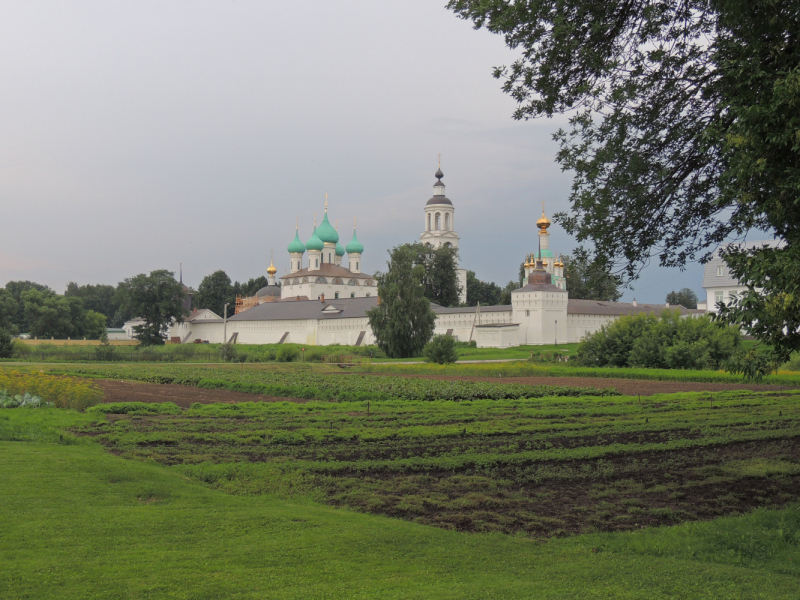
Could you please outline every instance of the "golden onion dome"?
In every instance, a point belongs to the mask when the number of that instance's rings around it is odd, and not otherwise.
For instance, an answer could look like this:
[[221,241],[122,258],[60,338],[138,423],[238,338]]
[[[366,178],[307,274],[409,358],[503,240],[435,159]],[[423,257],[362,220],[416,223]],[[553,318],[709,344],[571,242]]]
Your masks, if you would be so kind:
[[536,225],[541,231],[539,233],[545,233],[547,229],[551,224],[551,222],[545,215],[544,202],[542,202],[542,214],[541,218],[537,220]]
[[277,269],[274,265],[272,259],[270,265],[267,270],[267,272],[270,276],[274,276],[277,271]]

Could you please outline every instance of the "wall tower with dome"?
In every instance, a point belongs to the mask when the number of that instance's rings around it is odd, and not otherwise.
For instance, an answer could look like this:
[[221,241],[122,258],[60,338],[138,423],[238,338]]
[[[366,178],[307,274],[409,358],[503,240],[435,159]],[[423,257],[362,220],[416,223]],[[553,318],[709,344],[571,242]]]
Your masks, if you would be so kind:
[[[455,209],[452,201],[445,196],[445,185],[442,181],[443,173],[440,165],[435,174],[437,180],[433,186],[434,190],[433,196],[428,200],[424,208],[425,217],[424,230],[420,237],[420,242],[433,248],[448,247],[458,248],[460,238],[455,229],[454,218]],[[467,283],[466,270],[458,268],[457,273],[458,283],[461,289],[460,298],[461,303],[467,303]]]

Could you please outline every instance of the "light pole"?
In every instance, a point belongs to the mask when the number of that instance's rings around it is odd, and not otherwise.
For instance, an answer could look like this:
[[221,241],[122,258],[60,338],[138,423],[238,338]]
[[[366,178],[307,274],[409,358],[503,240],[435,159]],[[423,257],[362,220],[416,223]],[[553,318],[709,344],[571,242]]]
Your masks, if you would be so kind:
[[557,339],[557,320],[555,320],[555,345],[557,345],[558,344]]
[[227,304],[224,304],[224,311],[223,332],[223,344],[227,343],[227,338],[226,334],[227,328],[227,308],[229,305],[229,303],[225,303]]

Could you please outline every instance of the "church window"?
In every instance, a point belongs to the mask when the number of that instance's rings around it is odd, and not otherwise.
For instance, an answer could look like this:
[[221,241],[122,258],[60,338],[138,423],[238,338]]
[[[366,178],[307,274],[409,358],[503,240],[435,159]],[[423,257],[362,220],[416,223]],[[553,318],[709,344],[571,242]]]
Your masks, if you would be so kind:
[[435,217],[435,228],[437,231],[441,229],[441,214],[436,212]]
[[370,297],[372,295],[369,293],[370,292],[366,293],[366,297]]
[[530,315],[530,310],[526,310],[526,316],[529,317]]
[[315,283],[320,284],[327,284],[328,282],[326,278],[321,276],[316,278]]
[[335,292],[335,299],[338,299],[339,297],[339,293],[337,292]]
[[359,270],[359,263],[357,260],[356,265],[356,270]]
[[319,259],[315,259],[315,264],[318,269],[319,266]]
[[350,298],[355,298],[355,294],[356,293],[352,292],[351,291]]
[[450,217],[449,213],[446,213],[445,216],[445,230],[450,230],[451,226],[450,225]]

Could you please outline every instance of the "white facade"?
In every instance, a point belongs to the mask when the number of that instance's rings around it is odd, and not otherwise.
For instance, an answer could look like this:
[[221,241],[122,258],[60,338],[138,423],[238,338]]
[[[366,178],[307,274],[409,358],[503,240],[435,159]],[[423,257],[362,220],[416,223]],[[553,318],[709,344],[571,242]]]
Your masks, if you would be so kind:
[[[718,311],[717,304],[722,303],[726,304],[730,303],[733,294],[744,292],[747,288],[729,274],[727,264],[722,260],[719,249],[704,267],[703,288],[706,294],[705,303],[705,309],[709,312],[715,313]],[[774,240],[748,242],[741,244],[747,250],[765,246],[774,248],[783,246],[785,242]]]

